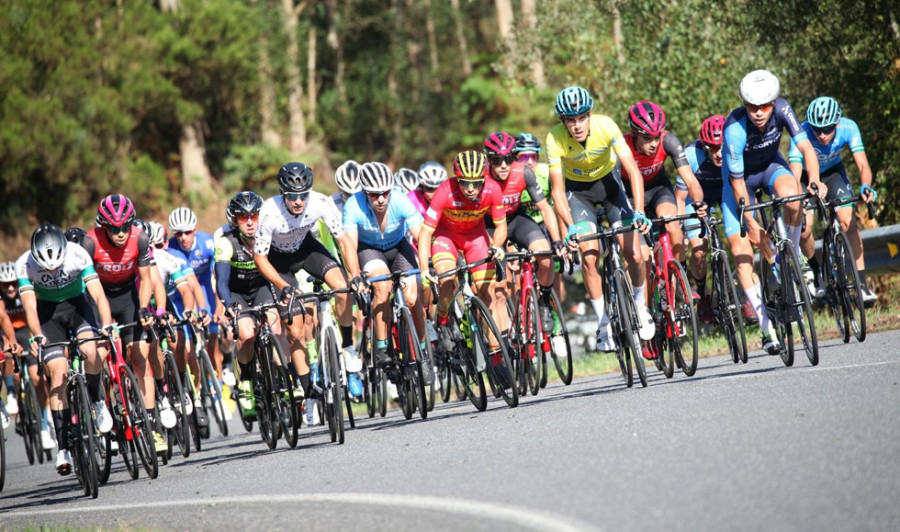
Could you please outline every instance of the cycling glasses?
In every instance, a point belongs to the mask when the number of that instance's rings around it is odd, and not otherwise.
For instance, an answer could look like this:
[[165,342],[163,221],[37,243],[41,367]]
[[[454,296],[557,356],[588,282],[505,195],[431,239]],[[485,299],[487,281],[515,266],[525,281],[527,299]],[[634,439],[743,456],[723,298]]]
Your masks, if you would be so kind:
[[120,227],[108,226],[107,229],[111,234],[119,234],[129,232],[132,226],[132,223],[127,223]]
[[294,202],[300,200],[306,201],[309,196],[309,191],[304,192],[287,192],[283,193],[284,198],[288,201]]
[[489,159],[491,166],[501,166],[505,163],[506,164],[512,164],[516,160],[516,156],[512,154],[504,156],[491,156]]
[[385,191],[379,192],[367,192],[366,195],[367,195],[369,199],[373,200],[373,201],[383,197],[388,197],[390,193],[390,189]]
[[722,146],[720,145],[716,145],[708,144],[704,143],[703,145],[706,150],[711,152],[715,152],[720,150]]
[[191,231],[176,231],[173,233],[175,237],[182,237],[180,236],[191,234],[195,232],[194,230],[189,230]]
[[259,213],[252,213],[248,214],[240,214],[235,217],[236,221],[241,224],[246,223],[249,221],[254,221],[254,222],[258,221],[259,217]]
[[538,160],[538,154],[533,152],[529,152],[527,153],[523,153],[518,156],[518,160],[523,162],[526,164],[536,163]]
[[481,188],[484,184],[484,180],[474,180],[458,179],[460,189],[466,190],[469,189],[477,189]]
[[748,103],[744,104],[748,111],[752,114],[754,114],[761,110],[767,112],[771,110],[774,106],[775,102],[773,101],[760,105],[756,105]]
[[836,128],[836,124],[831,126],[819,128],[819,127],[812,126],[813,132],[817,135],[829,135],[834,132]]

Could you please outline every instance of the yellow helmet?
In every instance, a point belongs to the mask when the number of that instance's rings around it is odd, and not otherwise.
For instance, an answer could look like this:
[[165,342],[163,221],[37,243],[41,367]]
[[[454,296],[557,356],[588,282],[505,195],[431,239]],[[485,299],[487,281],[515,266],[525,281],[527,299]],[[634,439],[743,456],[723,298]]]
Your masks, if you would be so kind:
[[487,170],[487,163],[484,154],[478,151],[472,150],[467,150],[459,153],[455,158],[453,167],[455,175],[459,178],[470,180],[484,180]]

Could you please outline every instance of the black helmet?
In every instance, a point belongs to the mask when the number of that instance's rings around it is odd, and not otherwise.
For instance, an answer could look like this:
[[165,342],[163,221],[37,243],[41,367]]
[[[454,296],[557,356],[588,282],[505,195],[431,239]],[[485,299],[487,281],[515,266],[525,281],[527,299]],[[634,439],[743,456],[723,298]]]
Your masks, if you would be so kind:
[[290,162],[281,167],[278,174],[277,179],[280,192],[305,192],[311,189],[313,184],[313,174],[311,169],[303,163],[297,162]]
[[534,152],[541,153],[541,142],[537,137],[529,133],[521,133],[515,137],[515,144],[518,152]]
[[80,228],[76,227],[71,227],[65,231],[65,236],[66,240],[80,245],[83,239],[86,234],[86,231]]
[[226,208],[226,219],[230,225],[235,225],[234,218],[241,215],[248,214],[259,213],[263,204],[263,200],[261,196],[251,191],[243,191],[236,194],[230,201]]
[[62,266],[66,253],[67,241],[64,233],[56,224],[46,223],[40,226],[34,231],[31,241],[31,255],[38,265],[47,270],[54,270]]

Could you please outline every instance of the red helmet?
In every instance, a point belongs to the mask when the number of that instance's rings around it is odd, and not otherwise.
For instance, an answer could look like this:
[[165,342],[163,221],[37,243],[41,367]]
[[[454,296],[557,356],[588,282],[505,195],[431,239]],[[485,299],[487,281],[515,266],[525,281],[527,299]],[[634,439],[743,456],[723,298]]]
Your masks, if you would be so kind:
[[498,156],[506,156],[516,152],[515,138],[506,132],[496,132],[487,137],[484,142],[484,153],[487,157]]
[[121,227],[131,225],[135,218],[135,211],[134,206],[130,199],[123,195],[113,194],[103,199],[100,204],[95,220],[96,224],[100,226],[120,228]]
[[711,146],[721,146],[723,142],[723,135],[726,118],[721,115],[714,115],[705,119],[701,126],[699,137],[700,141],[705,144]]
[[657,104],[647,101],[639,101],[630,107],[628,121],[630,127],[632,131],[650,136],[657,136],[661,134],[665,128],[666,124],[666,116],[664,112]]

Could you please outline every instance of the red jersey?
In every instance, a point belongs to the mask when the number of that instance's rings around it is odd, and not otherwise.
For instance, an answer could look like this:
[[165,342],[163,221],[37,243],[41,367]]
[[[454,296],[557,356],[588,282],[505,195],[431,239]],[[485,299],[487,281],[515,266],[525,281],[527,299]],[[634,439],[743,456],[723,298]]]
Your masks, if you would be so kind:
[[515,213],[519,207],[521,203],[522,192],[527,189],[532,198],[532,201],[537,202],[545,199],[543,192],[533,171],[523,162],[516,161],[512,164],[508,178],[504,181],[496,180],[501,189],[504,208],[507,215]]
[[91,229],[82,241],[82,245],[92,257],[94,265],[102,285],[107,292],[129,289],[135,285],[135,279],[138,267],[150,266],[151,262],[149,239],[140,229],[132,226],[125,244],[121,247],[115,246],[108,238],[105,230],[98,228]]
[[437,229],[439,225],[453,231],[464,232],[479,229],[486,231],[484,220],[485,215],[490,213],[492,219],[495,223],[505,221],[506,213],[503,204],[502,192],[500,186],[492,178],[486,178],[480,194],[474,201],[470,201],[463,195],[456,178],[450,178],[440,185],[434,195],[425,215],[425,224],[432,228]]
[[[660,144],[653,155],[643,155],[634,148],[634,132],[625,134],[624,139],[631,150],[639,170],[643,177],[644,183],[650,183],[662,174],[664,169],[664,163],[667,157],[671,156],[676,168],[689,164],[681,144],[677,137],[664,129],[660,138]],[[628,180],[627,172],[622,172],[623,180]]]

